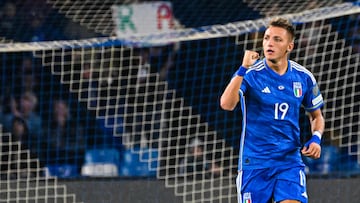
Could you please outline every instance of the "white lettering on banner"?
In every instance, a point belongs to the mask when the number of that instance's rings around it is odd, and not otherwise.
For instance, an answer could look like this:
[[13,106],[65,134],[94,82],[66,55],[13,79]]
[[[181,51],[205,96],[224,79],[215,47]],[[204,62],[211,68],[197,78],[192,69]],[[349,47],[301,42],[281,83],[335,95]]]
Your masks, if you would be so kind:
[[173,30],[174,26],[173,21],[173,17],[172,6],[171,2],[159,1],[154,2],[146,2],[137,4],[121,5],[116,5],[112,6],[112,14],[116,27],[116,33],[118,37],[138,36],[141,35],[154,34],[168,31]]

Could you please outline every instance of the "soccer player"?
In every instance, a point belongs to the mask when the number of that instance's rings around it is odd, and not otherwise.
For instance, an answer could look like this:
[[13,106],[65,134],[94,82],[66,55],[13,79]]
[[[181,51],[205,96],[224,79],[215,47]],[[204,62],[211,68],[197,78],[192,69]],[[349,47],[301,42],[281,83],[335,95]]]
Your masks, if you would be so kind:
[[[240,103],[243,115],[243,129],[240,141],[238,172],[236,182],[238,194],[238,202],[265,203],[273,201],[283,203],[308,203],[304,170],[305,165],[302,160],[301,154],[316,159],[320,157],[321,151],[320,143],[322,134],[324,130],[324,119],[320,108],[323,106],[323,99],[315,79],[311,72],[297,63],[288,59],[289,52],[294,48],[295,29],[288,20],[281,18],[275,18],[270,21],[263,38],[263,50],[265,58],[260,60],[257,52],[246,50],[244,55],[242,64],[225,89],[220,100],[220,104],[223,109],[231,111]],[[299,114],[301,105],[308,111],[313,137],[302,146],[300,138]]]

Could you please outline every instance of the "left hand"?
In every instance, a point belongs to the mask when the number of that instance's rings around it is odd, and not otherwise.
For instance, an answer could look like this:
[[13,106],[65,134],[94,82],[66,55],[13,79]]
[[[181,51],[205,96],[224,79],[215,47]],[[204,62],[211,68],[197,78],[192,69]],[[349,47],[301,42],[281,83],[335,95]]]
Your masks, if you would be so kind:
[[301,153],[305,156],[310,157],[314,159],[316,159],[320,158],[321,152],[321,146],[318,144],[314,142],[310,143],[308,147],[306,146],[305,145],[301,151]]

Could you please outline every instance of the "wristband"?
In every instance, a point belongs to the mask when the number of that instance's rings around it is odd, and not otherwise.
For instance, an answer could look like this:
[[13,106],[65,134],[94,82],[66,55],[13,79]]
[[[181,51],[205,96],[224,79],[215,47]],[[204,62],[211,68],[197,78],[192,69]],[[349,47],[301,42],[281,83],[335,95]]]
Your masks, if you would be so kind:
[[319,131],[315,131],[313,135],[310,140],[306,142],[304,146],[307,147],[309,147],[310,144],[314,142],[320,145],[321,144],[321,140],[320,136],[321,138],[321,133]]
[[320,140],[322,137],[322,135],[320,131],[315,131],[313,134],[313,136],[315,136],[319,137]]
[[243,77],[246,73],[246,72],[248,69],[243,66],[240,66],[238,70],[236,71],[236,75],[239,76]]

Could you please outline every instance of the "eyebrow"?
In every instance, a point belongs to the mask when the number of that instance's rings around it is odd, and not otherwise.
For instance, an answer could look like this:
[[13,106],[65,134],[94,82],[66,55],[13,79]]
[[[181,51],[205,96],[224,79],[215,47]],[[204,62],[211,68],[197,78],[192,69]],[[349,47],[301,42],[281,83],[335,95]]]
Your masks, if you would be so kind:
[[[274,38],[278,38],[282,39],[282,37],[278,35],[272,36]],[[270,37],[270,35],[269,34],[265,34],[264,37]]]

